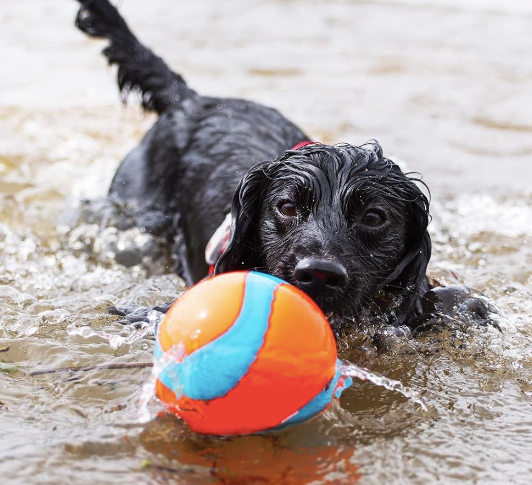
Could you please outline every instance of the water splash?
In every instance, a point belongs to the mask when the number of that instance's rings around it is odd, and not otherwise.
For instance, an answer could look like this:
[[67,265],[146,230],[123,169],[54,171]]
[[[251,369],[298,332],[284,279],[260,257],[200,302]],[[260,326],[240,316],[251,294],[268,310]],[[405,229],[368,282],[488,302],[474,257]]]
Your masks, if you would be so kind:
[[157,326],[164,316],[164,314],[154,310],[147,313],[148,322],[139,322],[134,328],[130,325],[124,325],[123,331],[126,335],[120,335],[116,333],[103,330],[94,329],[87,325],[79,326],[72,324],[67,327],[67,333],[72,336],[80,336],[84,338],[98,337],[108,341],[111,348],[115,351],[123,345],[132,344],[143,339],[147,336],[154,333]]
[[177,361],[182,361],[186,353],[184,346],[181,344],[174,346],[164,353],[162,357],[158,359],[154,359],[154,364],[150,376],[143,386],[139,404],[138,418],[140,423],[147,423],[156,416],[158,412],[166,410],[165,404],[156,397],[156,383],[159,375],[166,366]]
[[[149,378],[145,383],[142,390],[138,415],[140,423],[145,423],[150,421],[160,411],[165,410],[165,406],[156,396],[155,388],[158,377],[166,365],[182,360],[186,352],[183,345],[176,345],[164,353],[160,359],[155,359],[153,368]],[[340,369],[344,377],[356,378],[360,380],[367,381],[391,391],[398,392],[407,398],[419,405],[424,411],[428,411],[428,407],[420,396],[418,392],[404,385],[400,382],[386,377],[345,361],[340,364]]]
[[428,408],[418,392],[404,385],[399,381],[388,378],[351,363],[343,361],[341,367],[342,375],[346,377],[356,378],[363,381],[367,381],[391,391],[398,392],[407,398],[419,405],[424,411],[428,411]]

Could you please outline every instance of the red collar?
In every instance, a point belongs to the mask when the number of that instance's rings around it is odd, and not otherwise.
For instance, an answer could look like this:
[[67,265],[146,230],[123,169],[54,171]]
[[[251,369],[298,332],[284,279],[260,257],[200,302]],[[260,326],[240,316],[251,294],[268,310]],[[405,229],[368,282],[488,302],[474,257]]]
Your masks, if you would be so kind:
[[308,141],[304,141],[295,145],[291,150],[297,150],[306,146],[311,145],[319,144],[318,142]]

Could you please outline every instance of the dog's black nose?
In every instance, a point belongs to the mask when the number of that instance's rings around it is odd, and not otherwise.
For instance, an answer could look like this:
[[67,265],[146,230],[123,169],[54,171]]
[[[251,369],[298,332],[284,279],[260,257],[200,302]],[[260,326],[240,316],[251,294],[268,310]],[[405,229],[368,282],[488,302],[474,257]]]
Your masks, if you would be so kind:
[[347,280],[347,271],[341,264],[334,262],[313,258],[305,258],[297,264],[294,275],[299,287],[311,296],[331,296],[337,290],[344,286]]

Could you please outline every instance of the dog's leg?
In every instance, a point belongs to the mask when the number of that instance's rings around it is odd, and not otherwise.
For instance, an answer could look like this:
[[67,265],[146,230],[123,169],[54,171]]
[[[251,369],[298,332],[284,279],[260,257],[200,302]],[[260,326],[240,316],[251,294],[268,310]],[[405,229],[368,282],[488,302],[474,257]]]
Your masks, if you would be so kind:
[[162,59],[140,43],[130,30],[126,23],[117,10],[108,0],[78,0],[81,4],[76,21],[77,27],[90,36],[109,39],[110,44],[103,52],[110,64],[118,65],[117,81],[125,103],[129,91],[137,89],[142,92],[142,104],[145,109],[155,111],[161,115],[169,107],[177,104],[187,97],[195,96],[195,92],[188,87],[182,77],[171,70]]
[[166,314],[175,301],[153,307],[112,307],[108,308],[109,315],[120,316],[119,323],[126,325],[135,324],[137,327],[144,323],[151,323],[150,314],[153,312],[157,312],[161,314]]
[[422,314],[412,320],[407,324],[411,327],[413,335],[418,335],[428,330],[436,331],[459,329],[463,330],[469,325],[476,325],[485,326],[489,324],[501,331],[495,317],[499,312],[495,305],[483,294],[463,285],[451,285],[447,286],[439,286],[431,289],[421,298]]

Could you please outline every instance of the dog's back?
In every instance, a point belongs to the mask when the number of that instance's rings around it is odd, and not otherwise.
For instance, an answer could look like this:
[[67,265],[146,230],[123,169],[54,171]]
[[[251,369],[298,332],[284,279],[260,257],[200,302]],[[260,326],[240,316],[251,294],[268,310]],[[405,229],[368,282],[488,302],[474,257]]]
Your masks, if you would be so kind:
[[143,109],[157,111],[159,119],[138,146],[124,159],[113,180],[109,193],[111,197],[131,205],[137,212],[138,218],[147,229],[156,232],[172,224],[178,214],[180,230],[185,243],[190,272],[194,280],[204,275],[206,270],[203,254],[207,242],[230,209],[232,195],[240,179],[256,163],[274,159],[298,143],[308,139],[304,133],[275,110],[252,102],[238,99],[204,97],[191,90],[180,75],[175,73],[158,57],[138,41],[116,9],[106,0],[79,0],[82,5],[75,24],[89,36],[109,39],[109,46],[102,51],[110,63],[118,66],[117,80],[124,102],[130,91],[140,91]]

